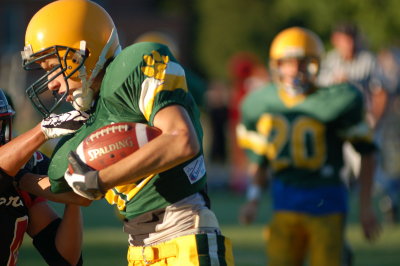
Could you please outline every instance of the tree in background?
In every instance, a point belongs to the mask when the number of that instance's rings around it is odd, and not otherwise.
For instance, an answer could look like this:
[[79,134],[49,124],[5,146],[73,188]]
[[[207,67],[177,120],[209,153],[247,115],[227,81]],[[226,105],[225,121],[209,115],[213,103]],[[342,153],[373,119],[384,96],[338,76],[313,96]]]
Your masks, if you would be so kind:
[[335,22],[344,20],[353,21],[358,25],[368,41],[371,49],[376,50],[385,45],[396,43],[400,32],[400,21],[397,12],[400,8],[400,2],[395,0],[384,0],[380,1],[366,0],[340,0],[336,1],[324,0],[317,1],[309,0],[298,1],[294,0],[251,0],[247,1],[235,0],[192,0],[197,19],[194,23],[194,40],[196,47],[196,51],[192,53],[194,60],[209,78],[228,76],[226,65],[229,59],[235,52],[243,50],[253,51],[263,58],[267,58],[268,45],[275,34],[284,28],[291,26],[303,26],[311,29],[320,35],[327,46],[329,46],[329,35]]

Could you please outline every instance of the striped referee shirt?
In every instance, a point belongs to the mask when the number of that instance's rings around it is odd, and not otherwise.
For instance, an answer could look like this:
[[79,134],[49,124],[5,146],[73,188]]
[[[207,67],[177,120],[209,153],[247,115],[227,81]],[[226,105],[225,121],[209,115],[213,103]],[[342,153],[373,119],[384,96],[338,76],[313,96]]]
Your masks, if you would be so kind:
[[320,73],[318,79],[319,86],[327,86],[335,84],[340,76],[346,77],[348,82],[354,83],[362,90],[364,94],[369,94],[375,85],[382,85],[381,79],[379,76],[378,65],[375,56],[371,52],[364,50],[359,51],[352,60],[344,60],[335,49],[327,53],[326,58],[322,61]]

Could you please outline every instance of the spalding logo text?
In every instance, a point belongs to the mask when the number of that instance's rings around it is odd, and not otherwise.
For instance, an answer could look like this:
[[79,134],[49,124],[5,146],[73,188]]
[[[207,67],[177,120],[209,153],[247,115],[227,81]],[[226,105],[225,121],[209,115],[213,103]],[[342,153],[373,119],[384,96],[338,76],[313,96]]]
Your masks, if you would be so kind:
[[125,148],[134,146],[134,144],[131,137],[129,137],[125,139],[101,148],[89,150],[88,153],[89,157],[90,155],[89,161],[92,161],[96,159],[100,156],[106,155],[107,154],[113,151]]

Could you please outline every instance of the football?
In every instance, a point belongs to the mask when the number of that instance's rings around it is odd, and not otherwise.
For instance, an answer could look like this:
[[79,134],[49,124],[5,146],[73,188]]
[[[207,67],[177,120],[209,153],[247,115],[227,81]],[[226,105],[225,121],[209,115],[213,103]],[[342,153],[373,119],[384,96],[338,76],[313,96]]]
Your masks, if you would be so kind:
[[139,149],[144,145],[161,134],[161,130],[155,127],[150,126],[146,124],[130,122],[122,122],[118,123],[114,123],[100,128],[88,135],[78,146],[76,152],[82,161],[95,170],[100,170],[117,162],[123,158],[133,153]]

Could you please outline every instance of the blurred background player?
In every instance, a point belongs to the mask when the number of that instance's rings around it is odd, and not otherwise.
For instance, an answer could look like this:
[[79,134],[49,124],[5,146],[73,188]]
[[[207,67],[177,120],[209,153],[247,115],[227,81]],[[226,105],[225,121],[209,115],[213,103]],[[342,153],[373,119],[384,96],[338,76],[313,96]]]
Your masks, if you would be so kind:
[[360,89],[365,98],[367,111],[367,120],[373,128],[378,123],[384,111],[387,94],[384,89],[379,67],[376,56],[364,46],[364,41],[358,28],[354,23],[343,22],[336,25],[331,34],[331,42],[333,49],[328,51],[321,64],[321,70],[318,79],[319,85],[324,86],[346,82],[350,82]]
[[[26,31],[23,64],[27,70],[40,66],[44,75],[27,89],[35,106],[45,116],[56,108],[57,102],[47,106],[42,100],[43,92],[54,92],[56,98],[70,102],[76,110],[90,112],[91,116],[83,127],[74,134],[61,139],[53,154],[49,169],[52,191],[59,193],[71,190],[93,201],[104,197],[111,205],[117,205],[120,212],[124,217],[124,230],[129,238],[128,265],[190,265],[234,264],[230,241],[221,234],[216,217],[211,209],[207,191],[207,182],[202,146],[202,132],[197,105],[187,87],[185,72],[166,45],[152,42],[139,42],[121,50],[118,36],[113,20],[103,8],[92,1],[80,0],[61,0],[50,3],[39,10],[30,21]],[[161,129],[162,134],[122,160],[106,168],[97,171],[84,164],[74,152],[83,139],[97,129],[110,123],[122,121],[144,123]],[[70,173],[68,169],[69,164],[74,171]],[[74,22],[66,24],[64,20]]]
[[[33,244],[40,253],[48,265],[60,266],[61,265],[82,265],[81,251],[82,237],[82,219],[80,209],[78,205],[70,204],[66,204],[63,217],[61,220],[44,198],[35,196],[19,188],[17,183],[15,183],[13,178],[9,176],[0,169],[0,233],[1,237],[0,242],[0,265],[4,265],[13,266],[17,264],[20,247],[26,232],[33,240]],[[15,113],[9,104],[3,90],[0,89],[0,146],[11,140],[12,134],[12,119]],[[25,165],[20,175],[26,172],[42,175],[47,175],[49,160],[46,156],[39,152],[35,152],[29,161]]]
[[[381,123],[381,118],[385,112],[387,99],[388,95],[383,86],[382,78],[376,56],[368,49],[357,25],[350,22],[338,22],[332,30],[330,40],[333,47],[322,59],[321,68],[318,79],[319,86],[327,86],[349,82],[358,88],[361,92],[365,101],[366,119],[369,125],[372,129],[375,142],[378,146],[380,145],[378,137],[376,133]],[[342,173],[342,177],[351,190],[356,183],[356,179],[359,175],[361,159],[359,154],[357,153],[349,142],[345,142],[343,149],[345,164]],[[347,265],[352,265],[353,253],[348,243],[346,243],[344,260]],[[377,170],[380,166],[381,160],[377,160]]]
[[242,105],[242,119],[238,129],[239,144],[244,148],[250,162],[249,169],[253,179],[248,191],[248,201],[243,207],[240,218],[243,223],[249,223],[253,221],[257,212],[261,192],[270,173],[274,214],[270,223],[269,238],[267,242],[267,252],[269,265],[302,265],[308,256],[310,266],[326,265],[339,266],[342,262],[342,253],[346,214],[348,210],[347,201],[347,189],[340,176],[340,171],[343,165],[342,146],[346,140],[351,142],[357,151],[361,153],[360,189],[360,217],[365,237],[372,241],[378,236],[379,228],[371,204],[371,191],[375,146],[372,141],[371,132],[365,122],[362,95],[358,89],[346,83],[336,86],[317,88],[315,83],[323,50],[323,46],[319,37],[309,30],[297,26],[282,31],[273,40],[270,49],[270,69],[274,83],[248,95]]
[[380,67],[383,83],[388,96],[385,111],[375,129],[375,137],[379,145],[379,162],[375,176],[376,186],[380,200],[379,205],[384,217],[385,222],[392,225],[399,222],[400,186],[400,94],[400,53],[398,48],[391,47],[382,49],[378,53],[377,59]]
[[[367,50],[357,25],[347,22],[341,22],[336,25],[331,34],[331,41],[333,48],[322,58],[321,69],[318,79],[319,86],[328,86],[345,82],[350,82],[358,88],[362,92],[365,102],[366,113],[367,121],[374,130],[379,122],[386,108],[387,92],[383,87],[383,83],[379,71],[379,66],[375,56],[371,51]],[[346,161],[346,169],[344,173],[344,178],[351,182],[351,178],[358,175],[359,171],[360,158],[347,142],[344,149]]]

